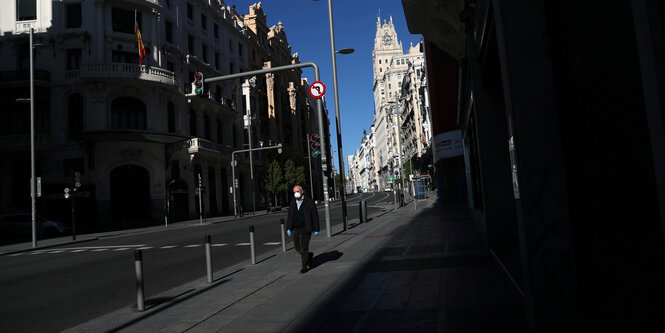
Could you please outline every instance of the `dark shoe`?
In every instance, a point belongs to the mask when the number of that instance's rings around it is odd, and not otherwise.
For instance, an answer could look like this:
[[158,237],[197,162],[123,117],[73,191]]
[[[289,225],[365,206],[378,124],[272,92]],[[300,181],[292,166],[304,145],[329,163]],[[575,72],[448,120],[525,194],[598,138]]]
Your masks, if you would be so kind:
[[305,273],[309,270],[307,266],[305,267],[300,270],[300,274],[304,274]]
[[308,267],[312,265],[313,253],[311,252],[309,252],[308,255],[307,265]]

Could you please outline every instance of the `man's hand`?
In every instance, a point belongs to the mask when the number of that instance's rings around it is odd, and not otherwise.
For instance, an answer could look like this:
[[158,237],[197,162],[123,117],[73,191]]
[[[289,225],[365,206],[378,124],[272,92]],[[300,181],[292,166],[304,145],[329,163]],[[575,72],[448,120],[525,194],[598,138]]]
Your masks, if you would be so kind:
[[316,236],[318,236],[319,232],[317,231],[315,231],[314,234]]
[[291,230],[287,230],[287,235],[290,236],[292,235]]

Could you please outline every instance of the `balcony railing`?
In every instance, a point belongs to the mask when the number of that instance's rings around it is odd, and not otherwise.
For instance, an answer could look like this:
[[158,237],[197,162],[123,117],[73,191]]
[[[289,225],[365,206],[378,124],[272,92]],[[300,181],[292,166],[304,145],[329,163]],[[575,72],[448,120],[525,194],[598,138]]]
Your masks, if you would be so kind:
[[[29,70],[17,70],[15,71],[0,71],[0,82],[7,83],[5,82],[20,81],[29,81],[30,77],[29,76],[30,73]],[[50,81],[50,72],[45,70],[37,69],[34,72],[34,79],[44,81]]]
[[[13,148],[18,149],[30,149],[30,134],[19,134],[17,135],[0,135],[0,146],[4,149],[9,149]],[[35,144],[39,147],[49,143],[51,138],[50,134],[39,133],[35,133]]]
[[119,78],[135,78],[167,84],[171,85],[175,84],[174,73],[160,68],[128,63],[99,63],[97,64],[82,64],[79,73],[79,78],[82,79]]

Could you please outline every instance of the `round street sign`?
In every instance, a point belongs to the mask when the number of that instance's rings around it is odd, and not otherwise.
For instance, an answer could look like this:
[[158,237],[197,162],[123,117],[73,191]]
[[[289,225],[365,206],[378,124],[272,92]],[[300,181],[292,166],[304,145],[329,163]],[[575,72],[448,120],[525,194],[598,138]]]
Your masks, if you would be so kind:
[[314,81],[309,87],[309,92],[312,97],[317,99],[323,97],[324,94],[326,89],[324,84],[320,81]]

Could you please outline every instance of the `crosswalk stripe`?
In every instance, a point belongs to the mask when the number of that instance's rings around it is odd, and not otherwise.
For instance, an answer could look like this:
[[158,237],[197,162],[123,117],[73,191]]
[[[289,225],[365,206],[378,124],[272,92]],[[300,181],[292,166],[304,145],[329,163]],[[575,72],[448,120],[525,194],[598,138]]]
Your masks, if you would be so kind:
[[159,248],[161,249],[168,249],[178,247],[175,245],[167,245],[169,246],[163,246]]
[[183,246],[186,248],[192,248],[199,247],[202,245],[200,244],[191,244],[193,245],[189,245]]

